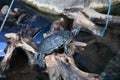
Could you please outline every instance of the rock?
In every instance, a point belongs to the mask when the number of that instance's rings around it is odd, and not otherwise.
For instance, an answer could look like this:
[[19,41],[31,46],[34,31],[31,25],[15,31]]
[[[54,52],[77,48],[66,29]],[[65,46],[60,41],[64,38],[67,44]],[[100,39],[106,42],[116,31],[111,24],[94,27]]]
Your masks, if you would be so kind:
[[105,80],[120,80],[120,76],[119,78],[120,74],[120,62],[119,64],[120,58],[120,51],[117,51],[116,55],[111,59],[105,67],[104,69],[104,73],[103,71],[101,75],[104,77]]
[[[38,9],[39,10],[55,14],[58,14],[62,12],[63,10],[63,9],[67,8],[78,7],[87,7],[96,9],[97,8],[103,8],[108,6],[108,0],[21,0],[26,3],[27,3],[27,4],[32,6]],[[120,0],[112,0],[115,5],[117,3],[120,2]]]

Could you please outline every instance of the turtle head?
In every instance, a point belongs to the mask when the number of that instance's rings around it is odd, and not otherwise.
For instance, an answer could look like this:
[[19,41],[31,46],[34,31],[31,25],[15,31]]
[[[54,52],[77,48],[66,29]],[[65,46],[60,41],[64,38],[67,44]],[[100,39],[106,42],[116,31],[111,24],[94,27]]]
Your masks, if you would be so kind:
[[77,25],[78,26],[73,26],[72,31],[70,32],[72,32],[74,36],[78,34],[81,28],[81,27]]

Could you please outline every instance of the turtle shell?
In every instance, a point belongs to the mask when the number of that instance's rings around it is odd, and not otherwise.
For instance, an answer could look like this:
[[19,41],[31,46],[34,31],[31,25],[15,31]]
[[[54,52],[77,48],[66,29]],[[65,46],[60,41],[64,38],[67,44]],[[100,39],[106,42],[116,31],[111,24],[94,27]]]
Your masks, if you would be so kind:
[[42,40],[40,44],[39,45],[39,52],[41,53],[48,54],[52,53],[55,49],[57,49],[63,45],[65,43],[69,44],[72,40],[74,36],[73,36],[72,32],[68,31],[59,31],[49,36]]

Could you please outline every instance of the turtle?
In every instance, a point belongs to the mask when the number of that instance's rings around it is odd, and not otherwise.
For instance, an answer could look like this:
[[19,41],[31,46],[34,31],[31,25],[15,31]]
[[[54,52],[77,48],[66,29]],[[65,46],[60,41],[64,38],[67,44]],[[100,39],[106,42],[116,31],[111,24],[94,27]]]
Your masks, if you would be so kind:
[[[63,47],[64,49],[65,54],[69,57],[72,58],[73,58],[72,54],[68,49],[67,47],[69,43],[72,43],[70,42],[74,41],[75,36],[79,33],[80,29],[80,27],[78,26],[74,27],[73,28],[71,31],[66,30],[62,31],[58,31],[50,35],[42,40],[41,43],[38,44],[38,52],[37,50],[38,54],[34,57],[36,59],[34,60],[36,64],[38,64],[40,68],[44,69],[46,67],[45,62],[44,56],[45,58],[45,56],[50,54],[54,52],[55,50],[59,50],[60,47]],[[84,43],[82,44],[86,46],[86,43]]]

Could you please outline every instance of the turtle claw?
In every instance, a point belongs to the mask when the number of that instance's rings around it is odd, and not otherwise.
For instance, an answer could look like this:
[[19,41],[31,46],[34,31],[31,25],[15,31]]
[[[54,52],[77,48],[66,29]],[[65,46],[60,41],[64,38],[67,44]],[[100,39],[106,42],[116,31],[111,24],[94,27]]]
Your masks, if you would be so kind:
[[41,70],[42,68],[42,70],[46,68],[46,66],[45,62],[44,55],[41,54],[38,59],[39,59],[39,64],[38,64],[40,68]]
[[40,60],[39,65],[40,69],[43,70],[46,68],[45,60],[41,61]]
[[38,66],[35,66],[35,71],[37,68],[38,71],[42,71],[46,69],[46,66],[44,61],[39,61],[39,64],[38,62],[34,64]]
[[34,64],[38,65],[41,72],[42,69],[42,72],[45,68],[46,69],[45,59],[44,58],[44,54],[40,54],[40,56],[39,54],[35,60]]

